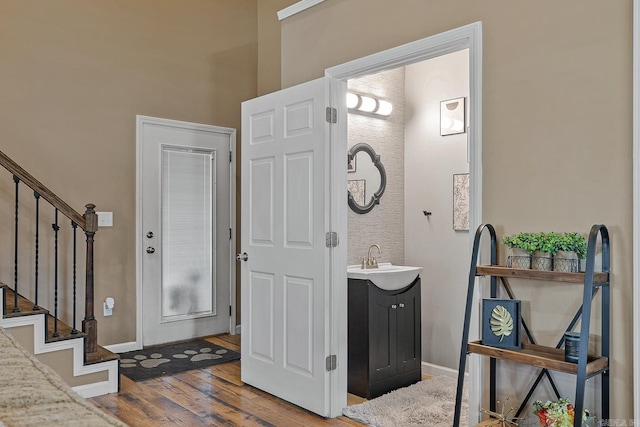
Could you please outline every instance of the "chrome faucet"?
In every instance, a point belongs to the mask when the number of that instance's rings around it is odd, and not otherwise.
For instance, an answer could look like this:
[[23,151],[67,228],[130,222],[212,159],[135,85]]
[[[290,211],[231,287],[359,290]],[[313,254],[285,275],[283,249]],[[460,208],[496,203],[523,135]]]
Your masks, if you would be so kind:
[[381,250],[379,245],[378,244],[374,244],[369,247],[368,252],[367,259],[363,258],[362,265],[361,269],[369,269],[378,268],[378,264],[376,258],[371,256],[371,252],[373,248],[377,248],[379,257],[381,254]]

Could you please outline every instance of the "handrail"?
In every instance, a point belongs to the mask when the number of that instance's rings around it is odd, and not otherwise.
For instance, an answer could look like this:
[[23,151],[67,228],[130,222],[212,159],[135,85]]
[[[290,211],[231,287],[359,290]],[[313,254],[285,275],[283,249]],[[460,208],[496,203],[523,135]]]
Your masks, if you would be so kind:
[[[17,214],[18,194],[17,190],[19,181],[21,181],[33,190],[36,198],[42,197],[60,212],[66,216],[77,226],[84,230],[86,237],[85,299],[85,316],[82,322],[82,330],[86,335],[84,344],[85,350],[85,361],[88,353],[95,353],[97,349],[97,321],[94,315],[94,236],[98,228],[98,217],[95,211],[95,205],[90,203],[85,206],[86,210],[84,214],[80,214],[0,150],[0,165],[12,173],[16,184],[16,255],[17,253]],[[16,272],[15,294],[17,298],[17,276]],[[17,272],[17,254],[16,256],[16,268]],[[57,226],[57,214],[55,227]]]
[[84,216],[75,210],[30,174],[0,150],[0,164],[23,182],[66,216],[77,224],[81,229],[86,230],[86,222]]

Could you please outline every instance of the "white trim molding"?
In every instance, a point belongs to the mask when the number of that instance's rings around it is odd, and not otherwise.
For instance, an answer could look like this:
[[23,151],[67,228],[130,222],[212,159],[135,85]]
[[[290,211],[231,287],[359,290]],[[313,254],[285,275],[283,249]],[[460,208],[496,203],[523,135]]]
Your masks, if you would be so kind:
[[142,349],[138,345],[138,341],[132,341],[130,342],[121,343],[105,346],[104,348],[114,353],[123,353]]
[[640,264],[639,260],[640,254],[640,0],[633,0],[633,120],[632,134],[633,138],[633,311],[633,384],[634,420],[640,420],[640,270]]
[[304,11],[312,7],[325,1],[326,0],[302,0],[288,7],[277,12],[278,19],[281,21],[287,18],[296,14]]
[[66,350],[71,349],[73,359],[72,364],[74,377],[79,377],[90,374],[107,371],[107,380],[73,387],[71,388],[83,397],[88,398],[117,392],[119,383],[119,372],[118,367],[119,361],[115,360],[87,365],[84,364],[84,337],[47,343],[44,339],[46,334],[45,315],[34,315],[0,319],[0,326],[6,329],[10,329],[15,327],[30,326],[33,328],[34,355]]
[[[482,216],[482,22],[476,22],[458,28],[329,68],[325,70],[325,77],[335,80],[331,86],[338,87],[337,83],[426,60],[465,49],[469,49],[469,88],[470,112],[468,133],[470,140],[470,175],[471,179],[470,198],[470,229],[474,230],[481,224]],[[471,357],[468,364],[470,374],[469,393],[469,421],[474,424],[480,420],[480,410],[482,391],[482,364],[479,357]],[[346,143],[346,131],[337,128],[332,135],[333,145]],[[346,89],[343,85],[342,91],[335,89],[332,93],[332,101],[337,109],[340,118],[340,108],[335,99],[345,100]],[[344,226],[339,209],[332,211],[331,223],[340,228]],[[345,286],[334,274],[332,295],[340,295],[340,286]],[[332,203],[338,203],[344,199],[341,192],[333,188]],[[471,336],[479,336],[479,321],[471,323]],[[480,287],[476,285],[475,306],[481,297]],[[474,233],[470,233],[469,248],[473,245]],[[341,152],[337,150],[338,157],[332,161],[339,163]],[[340,268],[340,261],[336,260],[333,268]],[[340,309],[333,306],[340,320]],[[338,132],[344,132],[343,142]],[[338,173],[346,173],[346,169],[341,172],[334,172],[334,177]],[[341,333],[337,328],[333,333]]]
[[[450,377],[456,379],[458,378],[458,370],[453,369],[439,365],[428,363],[423,361],[421,364],[421,371],[422,375],[435,376],[439,376],[441,375]],[[469,382],[469,374],[465,371],[465,382]]]

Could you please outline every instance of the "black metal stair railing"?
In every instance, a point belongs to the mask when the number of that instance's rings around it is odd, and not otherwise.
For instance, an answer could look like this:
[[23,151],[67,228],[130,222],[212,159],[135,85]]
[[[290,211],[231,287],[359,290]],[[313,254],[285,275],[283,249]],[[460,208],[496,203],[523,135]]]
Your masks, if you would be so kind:
[[[97,322],[94,316],[94,291],[93,253],[94,237],[97,227],[97,217],[94,204],[87,204],[85,212],[81,215],[3,153],[0,151],[0,164],[13,175],[15,197],[13,225],[13,308],[10,313],[0,313],[0,315],[22,315],[21,310],[34,311],[45,310],[41,301],[43,292],[42,286],[52,286],[53,297],[52,318],[52,332],[49,338],[56,339],[60,337],[59,323],[61,311],[70,316],[71,330],[66,332],[75,335],[79,334],[77,327],[78,303],[77,298],[78,288],[78,267],[77,228],[85,231],[86,244],[84,319],[82,323],[82,330],[85,335],[85,353],[94,353],[97,349]],[[21,216],[20,184],[24,184],[32,189],[35,203],[35,220],[28,213]],[[40,199],[47,201],[54,209],[54,218],[51,235],[41,233],[40,227],[41,217]],[[33,268],[23,265],[31,259],[20,251],[20,242],[34,242]],[[53,259],[53,277],[44,280],[40,263]],[[72,253],[63,252],[61,246],[62,236],[71,235]],[[20,297],[24,294],[33,299],[33,308],[27,308],[20,304]],[[33,272],[33,287],[22,279],[24,268]],[[61,227],[59,222],[59,212],[70,219],[71,228]],[[70,267],[71,278],[61,278],[61,264]],[[34,235],[28,236],[23,235],[32,224],[34,229]],[[53,254],[45,251],[53,245]],[[30,211],[31,207],[28,203],[25,211]],[[69,286],[61,286],[60,279]],[[64,305],[71,298],[70,307]],[[20,222],[26,220],[26,226]]]
[[14,225],[15,223],[14,234],[14,305],[13,312],[15,313],[20,311],[18,305],[18,243],[19,241],[18,234],[19,227],[18,229],[19,197],[19,185],[20,179],[15,175],[13,175],[13,180],[15,184],[15,208],[14,213],[15,218]]
[[34,302],[33,311],[41,310],[38,304],[39,288],[38,277],[39,279],[39,220],[40,222],[39,208],[40,194],[36,191],[34,191],[35,205],[35,262],[34,283],[35,287],[34,292]]

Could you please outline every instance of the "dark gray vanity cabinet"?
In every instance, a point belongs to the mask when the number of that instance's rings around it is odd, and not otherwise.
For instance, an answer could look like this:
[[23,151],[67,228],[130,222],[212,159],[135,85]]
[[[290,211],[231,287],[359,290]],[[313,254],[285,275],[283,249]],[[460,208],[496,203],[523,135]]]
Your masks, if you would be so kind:
[[348,279],[348,392],[368,399],[376,397],[398,388],[408,386],[421,380],[421,325],[420,277],[408,286],[395,291],[386,291],[377,287],[367,280]]

